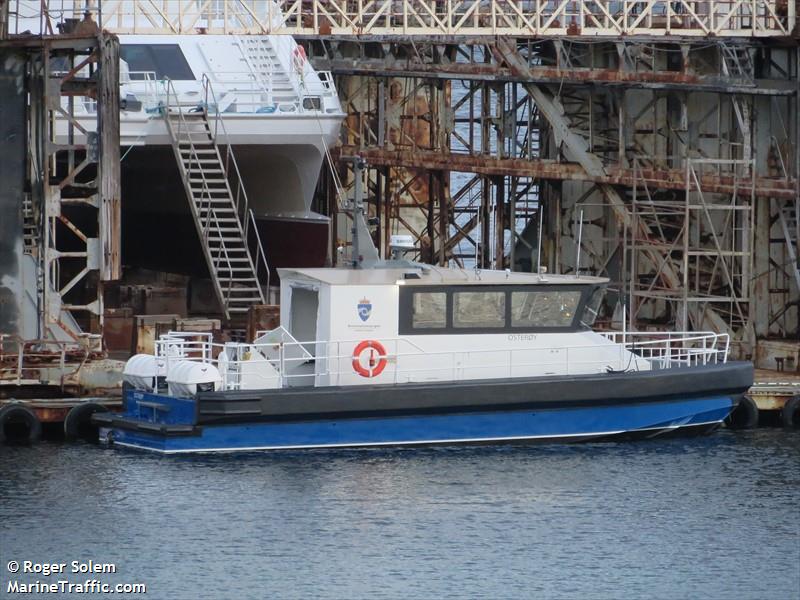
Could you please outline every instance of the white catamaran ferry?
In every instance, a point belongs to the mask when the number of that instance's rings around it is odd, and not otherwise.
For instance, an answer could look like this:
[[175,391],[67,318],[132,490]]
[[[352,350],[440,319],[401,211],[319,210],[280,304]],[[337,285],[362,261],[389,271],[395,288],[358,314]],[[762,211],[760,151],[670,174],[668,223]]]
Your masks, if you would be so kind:
[[728,361],[728,336],[712,333],[604,333],[591,330],[607,281],[599,278],[440,268],[401,260],[379,261],[373,247],[363,252],[369,257],[351,268],[285,269],[281,271],[281,327],[261,333],[250,343],[214,344],[209,336],[171,332],[159,339],[155,355],[135,355],[125,366],[124,414],[94,414],[102,440],[122,446],[170,453],[302,448],[486,443],[650,437],[677,432],[706,432],[719,426],[752,383],[752,364]]

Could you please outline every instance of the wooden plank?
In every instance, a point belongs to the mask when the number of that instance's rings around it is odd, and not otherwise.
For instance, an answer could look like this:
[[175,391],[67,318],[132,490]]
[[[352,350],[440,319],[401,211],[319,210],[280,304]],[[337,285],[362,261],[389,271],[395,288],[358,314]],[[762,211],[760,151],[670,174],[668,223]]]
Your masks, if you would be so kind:
[[100,277],[104,282],[121,279],[121,199],[119,134],[120,130],[119,85],[119,42],[116,36],[102,33],[98,35],[99,69],[98,111],[100,138],[100,156],[99,173],[100,183],[99,214],[102,255],[100,263]]

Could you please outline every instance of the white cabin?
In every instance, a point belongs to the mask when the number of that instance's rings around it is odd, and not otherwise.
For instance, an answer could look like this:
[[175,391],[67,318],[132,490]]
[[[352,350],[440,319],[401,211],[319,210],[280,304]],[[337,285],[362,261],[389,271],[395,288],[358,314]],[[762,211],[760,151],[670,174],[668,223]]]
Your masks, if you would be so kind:
[[[592,329],[608,280],[602,278],[452,269],[403,262],[372,269],[281,269],[281,327],[258,333],[252,343],[213,344],[210,334],[171,332],[158,339],[155,355],[164,365],[150,357],[140,363],[136,356],[126,366],[126,381],[135,388],[150,391],[162,390],[159,380],[186,396],[201,390],[253,390],[295,387],[319,387],[528,378],[651,370],[726,362],[729,344],[727,335],[708,332],[686,333],[660,332],[597,332]],[[182,367],[189,360],[209,368],[202,372]],[[176,378],[173,367],[184,369]]]
[[605,335],[591,331],[607,280],[599,278],[488,271],[472,271],[420,266],[405,268],[349,269],[281,269],[281,328],[304,347],[305,359],[286,366],[284,373],[291,385],[347,385],[525,377],[603,372],[633,367],[638,370],[650,368],[649,361],[641,360]]

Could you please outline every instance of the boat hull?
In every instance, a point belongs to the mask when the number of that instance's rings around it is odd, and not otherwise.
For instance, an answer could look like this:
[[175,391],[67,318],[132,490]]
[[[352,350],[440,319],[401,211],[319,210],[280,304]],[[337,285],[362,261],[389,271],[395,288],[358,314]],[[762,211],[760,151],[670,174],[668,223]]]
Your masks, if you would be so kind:
[[[204,427],[194,435],[167,435],[117,428],[113,430],[113,443],[120,446],[169,454],[180,453],[390,446],[404,446],[539,442],[552,441],[571,442],[613,439],[617,437],[654,437],[668,433],[710,431],[719,425],[735,406],[730,397],[719,396],[653,404],[574,409],[570,410],[514,411],[381,418],[329,419],[311,422],[234,424]],[[101,440],[111,430],[101,431]]]
[[[202,394],[196,399],[183,399],[131,390],[127,392],[125,416],[95,415],[101,430],[101,437],[121,446],[164,453],[184,453],[320,448],[588,441],[707,432],[722,424],[752,380],[752,366],[743,362],[723,365],[643,373],[588,375],[496,381],[461,382],[444,386],[419,384],[388,386],[356,386],[299,390],[268,390]],[[694,384],[694,394],[683,389]]]

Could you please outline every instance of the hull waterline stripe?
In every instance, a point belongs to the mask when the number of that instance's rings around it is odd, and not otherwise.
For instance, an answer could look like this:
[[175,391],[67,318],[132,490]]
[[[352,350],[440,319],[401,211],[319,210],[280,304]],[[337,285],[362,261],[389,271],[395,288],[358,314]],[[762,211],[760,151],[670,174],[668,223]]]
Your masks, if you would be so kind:
[[348,448],[379,447],[436,445],[484,442],[517,441],[541,439],[554,439],[580,437],[602,437],[612,435],[650,431],[671,431],[689,426],[693,427],[722,423],[723,419],[687,425],[673,425],[647,428],[586,433],[503,437],[450,439],[388,442],[341,443],[335,444],[267,446],[255,446],[231,448],[214,448],[192,449],[164,450],[115,440],[112,444],[162,454],[187,454],[208,453],[243,452],[269,450],[294,450],[328,448]]

